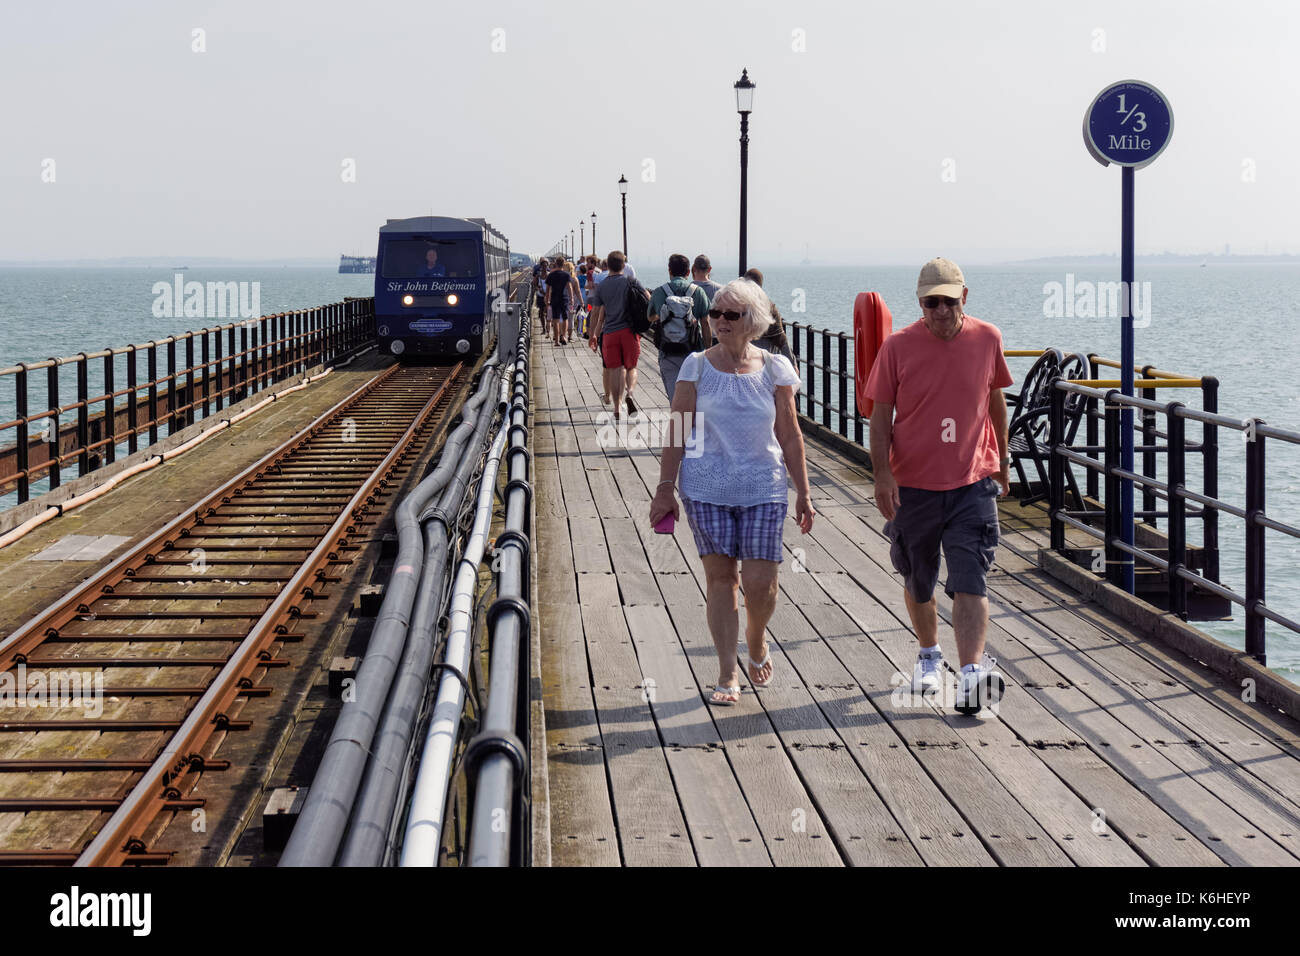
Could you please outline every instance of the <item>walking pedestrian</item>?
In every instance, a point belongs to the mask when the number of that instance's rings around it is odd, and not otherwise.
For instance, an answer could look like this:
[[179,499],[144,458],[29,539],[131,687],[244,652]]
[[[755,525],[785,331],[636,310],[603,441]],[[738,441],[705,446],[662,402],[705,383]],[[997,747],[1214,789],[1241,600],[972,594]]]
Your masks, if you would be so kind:
[[574,325],[575,333],[586,338],[587,328],[586,318],[589,295],[588,287],[591,283],[591,277],[589,271],[588,263],[584,260],[578,267],[578,281],[581,292],[581,298],[580,303],[575,313]]
[[[776,304],[772,301],[771,308],[771,315],[773,323],[764,335],[757,340],[755,344],[774,354],[783,355],[797,370],[797,364],[789,345],[781,315]],[[763,273],[756,268],[750,268],[744,276],[762,287],[764,279]]]
[[672,254],[668,260],[669,282],[655,289],[650,300],[649,309],[655,345],[658,351],[658,364],[667,398],[671,406],[676,381],[684,360],[692,351],[701,351],[713,344],[705,322],[711,301],[705,290],[686,277],[692,263],[684,254]]
[[711,279],[711,262],[708,256],[702,253],[696,256],[692,264],[691,278],[693,283],[703,288],[711,304],[722,285]]
[[546,279],[549,272],[549,263],[547,258],[541,256],[533,270],[533,284],[534,302],[538,320],[541,324],[543,337],[547,337],[549,333],[549,328],[546,311]]
[[885,339],[868,378],[867,396],[875,403],[870,421],[870,444],[877,509],[887,520],[885,532],[891,543],[891,561],[904,579],[905,604],[920,646],[913,676],[913,689],[925,694],[939,689],[943,657],[937,635],[937,606],[932,593],[938,581],[940,546],[948,569],[945,590],[953,602],[952,622],[961,666],[955,708],[969,715],[1000,700],[1005,684],[994,659],[984,653],[988,613],[986,578],[999,538],[997,498],[1009,492],[1008,417],[1002,390],[1013,382],[1004,357],[999,329],[963,312],[969,294],[960,267],[945,258],[935,258],[922,266],[916,290],[923,317]]
[[[682,501],[707,577],[707,619],[719,661],[719,676],[710,701],[723,707],[739,702],[737,586],[743,586],[746,608],[745,634],[749,677],[755,687],[767,687],[774,670],[764,635],[777,601],[783,525],[788,506],[787,474],[796,491],[795,518],[802,533],[810,532],[816,512],[811,503],[803,440],[793,401],[800,380],[789,362],[751,344],[770,324],[770,304],[759,286],[743,278],[721,287],[708,314],[715,344],[706,351],[688,354],[677,378],[668,439],[662,452],[660,481],[649,509],[652,525],[669,515],[681,516],[673,488],[679,481]],[[687,455],[684,435],[689,430],[695,455]]]
[[570,278],[570,284],[565,293],[566,316],[564,323],[563,344],[569,344],[572,339],[572,331],[582,304],[581,290],[574,262],[570,260],[565,263],[565,268]]
[[566,269],[563,256],[557,256],[552,268],[546,279],[546,310],[552,329],[552,339],[555,345],[564,345],[564,327],[567,316],[567,299],[572,278]]
[[631,392],[635,386],[640,352],[640,338],[632,329],[627,309],[628,289],[635,281],[624,275],[624,256],[616,250],[608,254],[609,274],[596,288],[593,300],[595,307],[591,325],[594,341],[590,343],[593,351],[599,349],[602,357],[604,383],[614,407],[614,418],[621,419],[621,408],[626,401],[628,414],[635,414],[636,408]]

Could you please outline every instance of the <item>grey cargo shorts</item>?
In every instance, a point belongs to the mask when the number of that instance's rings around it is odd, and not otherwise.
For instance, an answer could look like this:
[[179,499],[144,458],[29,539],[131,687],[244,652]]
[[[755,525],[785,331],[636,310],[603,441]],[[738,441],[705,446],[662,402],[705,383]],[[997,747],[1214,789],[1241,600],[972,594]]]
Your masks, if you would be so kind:
[[944,591],[951,598],[956,592],[986,596],[986,574],[992,563],[999,538],[997,506],[999,486],[991,476],[969,485],[946,491],[934,491],[904,487],[899,488],[900,505],[893,520],[886,523],[884,531],[891,543],[890,556],[895,569],[903,576],[908,591],[918,603],[929,602],[938,580],[941,544],[948,573]]

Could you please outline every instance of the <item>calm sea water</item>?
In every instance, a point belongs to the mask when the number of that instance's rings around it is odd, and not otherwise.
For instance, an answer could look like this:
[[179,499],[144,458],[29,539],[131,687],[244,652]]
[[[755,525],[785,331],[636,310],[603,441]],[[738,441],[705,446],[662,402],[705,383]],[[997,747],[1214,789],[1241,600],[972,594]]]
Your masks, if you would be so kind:
[[[1211,262],[1207,264],[1139,264],[1137,282],[1150,282],[1150,324],[1136,330],[1136,362],[1192,376],[1213,375],[1220,380],[1219,412],[1238,418],[1254,417],[1300,431],[1300,388],[1293,358],[1300,334],[1294,319],[1300,307],[1300,266]],[[172,282],[173,270],[0,268],[0,366],[150,340],[231,319],[158,318],[153,315],[155,282]],[[968,267],[969,313],[1000,327],[1007,348],[1058,348],[1119,358],[1119,319],[1045,316],[1046,284],[1115,281],[1119,266],[1052,264]],[[895,329],[920,317],[914,295],[916,267],[853,268],[804,266],[765,268],[766,288],[788,319],[838,331],[851,331],[851,307],[858,292],[879,291],[893,312]],[[184,281],[259,282],[262,314],[305,308],[373,292],[373,275],[340,275],[329,269],[273,268],[189,269]],[[1300,526],[1300,448],[1273,441],[1268,447],[1267,513],[1278,520]],[[1268,531],[1268,605],[1288,616],[1300,619],[1300,541]],[[1238,433],[1220,430],[1220,498],[1244,507],[1244,445]],[[1221,580],[1234,590],[1244,591],[1244,524],[1226,514],[1220,518]],[[1294,680],[1300,677],[1300,638],[1270,623],[1268,630],[1269,665]],[[1197,624],[1228,644],[1245,644],[1241,612],[1234,607],[1234,621]],[[0,421],[13,417],[12,384],[0,379]],[[638,274],[649,286],[666,280],[666,273],[644,265]],[[70,369],[60,381],[65,403],[76,391]],[[1188,465],[1190,486],[1200,488],[1199,465],[1193,458]],[[1009,364],[1019,380],[1032,359],[1012,359]],[[1177,399],[1200,408],[1200,392],[1180,392]],[[33,384],[32,403],[43,404],[44,388]],[[734,271],[720,264],[713,276],[721,282]],[[1189,521],[1190,540],[1199,543],[1199,530]]]

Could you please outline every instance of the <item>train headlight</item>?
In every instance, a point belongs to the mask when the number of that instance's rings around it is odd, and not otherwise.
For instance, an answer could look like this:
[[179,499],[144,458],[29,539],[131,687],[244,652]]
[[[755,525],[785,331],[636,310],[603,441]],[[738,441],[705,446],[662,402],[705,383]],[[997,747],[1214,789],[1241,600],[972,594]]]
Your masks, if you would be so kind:
[[457,341],[456,346],[457,351],[462,354],[468,352],[470,345],[469,340],[462,339]]
[[392,341],[390,348],[393,355],[399,355],[403,353],[405,349],[405,345],[403,341],[399,339],[396,339]]
[[448,295],[446,301],[449,306],[453,306],[457,305],[459,300],[457,295],[453,293]]
[[414,302],[414,297],[408,294],[403,297],[402,301],[405,306],[411,306]]

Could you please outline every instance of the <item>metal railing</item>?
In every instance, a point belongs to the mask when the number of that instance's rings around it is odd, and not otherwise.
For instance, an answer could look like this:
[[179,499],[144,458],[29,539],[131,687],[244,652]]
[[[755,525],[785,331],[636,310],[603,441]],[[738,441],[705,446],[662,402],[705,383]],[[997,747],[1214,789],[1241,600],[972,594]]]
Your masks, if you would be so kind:
[[[852,336],[847,333],[818,329],[802,323],[790,322],[786,327],[797,370],[806,386],[796,393],[796,410],[816,423],[819,411],[822,426],[863,446],[865,420],[858,414],[853,380],[854,372],[849,360],[848,351]],[[817,397],[817,372],[821,377],[821,398]],[[817,351],[819,342],[821,350],[820,362]]]
[[[6,390],[6,379],[13,381],[13,419],[0,422],[0,496],[16,491],[16,505],[27,502],[38,482],[48,491],[60,487],[64,470],[75,465],[78,478],[139,449],[143,435],[146,447],[257,392],[316,366],[347,357],[369,344],[374,338],[373,298],[361,298],[189,332],[157,341],[0,368],[0,395]],[[61,372],[66,366],[75,369],[75,401],[62,403]],[[36,378],[45,378],[44,408],[33,411],[31,391]]]
[[[821,329],[799,323],[788,323],[789,337],[803,387],[796,395],[796,408],[803,416],[866,448],[867,422],[857,411],[853,363],[850,357],[852,334]],[[1140,396],[1153,401],[1158,388],[1199,388],[1203,412],[1218,414],[1218,379],[1210,376],[1192,377],[1147,366],[1135,368]],[[1167,445],[1158,444],[1168,436],[1156,428],[1155,413],[1144,409],[1134,427],[1141,440],[1134,451],[1141,454],[1142,475],[1150,481],[1157,481],[1159,457],[1167,452]],[[1206,423],[1199,442],[1189,441],[1184,448],[1201,456],[1202,495],[1215,499],[1218,493],[1217,428]],[[1189,511],[1189,516],[1202,520],[1205,572],[1212,581],[1218,581],[1218,514],[1212,508]],[[1104,416],[1098,411],[1096,398],[1086,399],[1085,446],[1074,446],[1099,462],[1104,446],[1100,445],[1099,426]],[[1157,508],[1155,492],[1149,487],[1143,490],[1142,505],[1134,517],[1155,528],[1158,520],[1169,516]],[[1117,385],[1097,379],[1101,368],[1120,368],[1119,362],[1089,353],[1090,385]],[[1086,495],[1099,501],[1099,475],[1091,469],[1086,476]],[[1007,357],[1036,358],[1044,353],[1042,349],[1003,349]]]
[[[1237,420],[1206,410],[1198,411],[1177,402],[1160,403],[1149,398],[1125,396],[1114,388],[1104,391],[1079,383],[1057,379],[1052,390],[1050,423],[1049,502],[1051,549],[1065,554],[1065,528],[1069,526],[1103,542],[1108,582],[1122,587],[1125,564],[1134,559],[1168,574],[1170,612],[1187,619],[1187,584],[1196,585],[1245,608],[1245,652],[1266,665],[1265,622],[1270,621],[1296,633],[1300,624],[1268,607],[1265,601],[1266,529],[1300,539],[1300,529],[1271,518],[1265,512],[1265,450],[1268,437],[1300,446],[1300,433],[1272,427],[1257,419]],[[1208,436],[1202,444],[1215,446],[1218,426],[1241,431],[1245,440],[1245,508],[1239,508],[1208,493],[1197,493],[1186,488],[1186,459],[1185,422],[1201,422]],[[1245,594],[1223,586],[1215,577],[1190,570],[1187,565],[1187,502],[1199,503],[1205,513],[1227,513],[1245,521]],[[1166,481],[1120,468],[1121,410],[1128,407],[1153,416],[1164,415],[1168,468]],[[1168,502],[1168,559],[1124,542],[1119,534],[1121,481],[1130,480],[1148,497]],[[1098,462],[1091,450],[1063,445],[1065,396],[1072,392],[1104,406],[1104,461]],[[1074,463],[1105,480],[1105,529],[1100,531],[1065,508],[1065,467]]]

